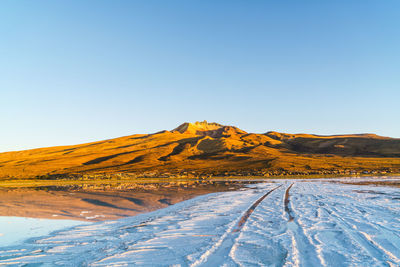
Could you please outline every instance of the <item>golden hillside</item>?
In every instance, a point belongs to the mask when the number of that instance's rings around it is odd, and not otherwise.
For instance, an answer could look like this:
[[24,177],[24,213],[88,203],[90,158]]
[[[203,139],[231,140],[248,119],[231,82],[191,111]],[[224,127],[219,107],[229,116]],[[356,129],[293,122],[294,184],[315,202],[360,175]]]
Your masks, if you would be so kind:
[[244,175],[257,174],[261,175],[299,173],[345,173],[351,171],[363,172],[380,171],[398,171],[400,167],[400,139],[388,138],[370,134],[329,136],[322,136],[306,134],[289,134],[273,132],[262,134],[248,133],[236,127],[204,122],[184,123],[173,130],[149,134],[134,135],[79,145],[43,148],[13,152],[0,153],[0,178],[27,178],[46,175],[91,174],[112,174],[121,173],[159,175],[171,175],[183,173],[193,173],[197,175],[221,174]]

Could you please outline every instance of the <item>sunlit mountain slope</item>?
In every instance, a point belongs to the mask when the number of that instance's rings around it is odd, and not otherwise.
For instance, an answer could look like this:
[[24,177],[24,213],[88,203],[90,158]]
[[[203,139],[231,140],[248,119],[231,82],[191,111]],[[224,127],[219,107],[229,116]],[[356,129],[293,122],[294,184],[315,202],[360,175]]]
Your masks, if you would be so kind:
[[170,131],[163,131],[152,134],[139,134],[85,144],[44,148],[12,152],[0,153],[0,177],[26,178],[45,175],[66,174],[100,174],[133,173],[137,174],[150,173],[154,176],[183,173],[192,173],[196,175],[222,174],[223,173],[243,175],[257,174],[261,175],[278,174],[339,172],[352,171],[367,172],[374,171],[398,171],[400,167],[400,139],[389,138],[370,134],[325,136],[306,134],[289,134],[273,132],[262,134],[248,133],[236,127],[204,122],[185,123]]

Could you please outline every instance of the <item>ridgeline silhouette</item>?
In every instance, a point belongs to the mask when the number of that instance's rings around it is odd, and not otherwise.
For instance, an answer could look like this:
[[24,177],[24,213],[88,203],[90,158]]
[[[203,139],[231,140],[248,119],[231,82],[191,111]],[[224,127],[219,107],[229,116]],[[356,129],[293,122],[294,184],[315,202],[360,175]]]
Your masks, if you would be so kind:
[[179,177],[183,176],[206,177],[214,175],[244,176],[255,175],[266,176],[295,174],[340,174],[363,173],[381,173],[400,172],[400,139],[391,138],[368,134],[323,136],[308,134],[291,134],[272,132],[261,134],[248,133],[236,127],[204,122],[184,123],[171,131],[163,131],[152,134],[139,134],[85,144],[34,149],[21,151],[0,153],[0,178],[61,177],[71,175],[108,175],[123,174],[144,177]]

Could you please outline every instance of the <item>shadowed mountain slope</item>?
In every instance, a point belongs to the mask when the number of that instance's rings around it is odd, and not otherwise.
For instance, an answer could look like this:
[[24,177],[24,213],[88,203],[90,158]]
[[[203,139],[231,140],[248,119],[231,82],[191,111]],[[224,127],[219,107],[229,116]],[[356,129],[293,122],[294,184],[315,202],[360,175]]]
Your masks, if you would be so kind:
[[371,134],[324,136],[305,134],[288,134],[273,132],[262,134],[248,133],[234,126],[227,126],[204,122],[185,123],[170,131],[164,131],[153,134],[139,134],[79,145],[43,148],[13,152],[0,153],[0,177],[26,178],[45,175],[84,174],[102,174],[131,173],[141,174],[150,172],[154,175],[165,175],[186,172],[193,172],[197,174],[214,174],[227,172],[246,175],[255,171],[262,173],[297,173],[332,172],[348,170],[369,171],[375,170],[382,171],[397,171],[400,167],[400,139],[388,138]]

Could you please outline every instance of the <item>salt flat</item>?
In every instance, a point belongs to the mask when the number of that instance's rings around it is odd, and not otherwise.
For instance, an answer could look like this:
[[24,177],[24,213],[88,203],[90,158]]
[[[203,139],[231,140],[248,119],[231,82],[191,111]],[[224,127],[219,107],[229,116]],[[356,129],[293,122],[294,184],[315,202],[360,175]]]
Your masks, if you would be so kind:
[[34,263],[46,265],[56,265],[123,266],[128,265],[167,266],[171,265],[180,266],[400,266],[400,189],[392,187],[344,184],[336,180],[276,180],[272,182],[252,185],[237,191],[214,193],[201,196],[149,213],[117,220],[100,222],[79,226],[52,233],[51,235],[29,240],[17,246],[0,248],[0,265],[20,265]]

